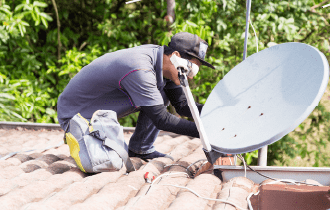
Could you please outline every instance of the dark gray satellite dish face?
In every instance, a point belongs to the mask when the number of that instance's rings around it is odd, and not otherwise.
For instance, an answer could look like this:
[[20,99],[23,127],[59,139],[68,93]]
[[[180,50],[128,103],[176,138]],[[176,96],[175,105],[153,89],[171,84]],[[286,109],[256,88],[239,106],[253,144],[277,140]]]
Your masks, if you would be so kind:
[[253,151],[270,144],[278,140],[296,128],[299,124],[305,120],[318,104],[327,87],[329,76],[329,64],[324,54],[314,47],[301,43],[284,43],[268,48],[250,56],[231,70],[216,86],[212,91],[206,102],[201,114],[201,119],[210,143],[216,151],[229,154],[238,154]]

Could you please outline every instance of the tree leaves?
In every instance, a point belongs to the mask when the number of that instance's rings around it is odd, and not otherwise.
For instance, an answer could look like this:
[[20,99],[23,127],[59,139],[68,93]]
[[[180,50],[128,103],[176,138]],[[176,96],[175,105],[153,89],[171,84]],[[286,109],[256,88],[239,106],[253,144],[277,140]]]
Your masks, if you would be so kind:
[[[0,107],[0,116],[6,116],[4,120],[22,121],[14,112],[32,122],[57,122],[56,109],[57,98],[70,80],[81,68],[105,53],[143,44],[150,44],[167,45],[174,34],[183,31],[194,33],[207,41],[209,46],[207,51],[206,60],[215,66],[215,70],[203,66],[190,85],[196,101],[204,103],[214,87],[232,68],[242,61],[245,27],[246,1],[228,0],[176,0],[176,20],[171,26],[167,26],[165,19],[167,9],[166,1],[143,1],[126,6],[122,0],[102,0],[84,1],[85,5],[73,1],[57,0],[61,29],[60,39],[63,45],[61,60],[57,61],[57,26],[53,21],[54,9],[49,1],[41,0],[27,0],[25,1],[7,1],[0,9],[0,81],[3,88],[0,92],[12,95],[15,99],[1,98],[7,101],[5,106]],[[310,11],[310,6],[314,5],[313,0],[295,1],[285,1],[277,0],[265,2],[260,0],[253,0],[251,6],[251,21],[255,28],[258,39],[259,51],[277,44],[293,41],[306,43],[318,48],[330,59],[329,38],[330,29],[322,18],[329,22],[326,10],[318,10],[314,13]],[[291,136],[286,136],[281,140],[269,146],[269,164],[275,164],[273,160],[279,160],[285,165],[284,156],[294,157],[298,155],[309,156],[314,155],[303,146],[299,145]],[[328,118],[327,112],[323,111],[322,116],[314,117],[313,129],[307,130],[308,125],[302,123],[300,128],[309,134],[294,133],[303,141],[309,141],[309,136],[323,120]],[[254,35],[251,26],[248,33],[248,56],[256,52],[256,44]],[[131,115],[120,121],[125,126],[134,126],[137,119],[137,114]],[[326,136],[314,143],[322,147],[330,140],[330,136]],[[256,152],[245,155],[251,163],[256,163]],[[322,155],[320,155],[318,164],[322,164]]]

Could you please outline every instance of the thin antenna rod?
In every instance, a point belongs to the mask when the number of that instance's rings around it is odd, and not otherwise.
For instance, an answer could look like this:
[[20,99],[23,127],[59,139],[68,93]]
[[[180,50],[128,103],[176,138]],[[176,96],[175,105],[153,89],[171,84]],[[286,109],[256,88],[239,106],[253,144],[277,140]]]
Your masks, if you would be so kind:
[[246,4],[247,6],[246,21],[245,39],[244,46],[243,56],[243,60],[245,60],[247,55],[247,46],[248,32],[249,28],[250,16],[251,4],[251,0],[247,0],[247,4]]
[[324,6],[321,7],[324,8],[329,7],[330,5],[330,4],[328,4]]
[[128,4],[140,1],[142,0],[134,0],[126,2],[126,4]]

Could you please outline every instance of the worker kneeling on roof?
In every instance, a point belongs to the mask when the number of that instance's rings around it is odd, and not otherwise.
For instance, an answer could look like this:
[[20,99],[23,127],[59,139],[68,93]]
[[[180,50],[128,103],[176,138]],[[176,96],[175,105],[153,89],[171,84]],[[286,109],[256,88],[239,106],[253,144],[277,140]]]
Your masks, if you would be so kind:
[[[194,137],[199,137],[199,133],[194,122],[179,118],[167,112],[166,106],[171,102],[180,116],[192,117],[187,101],[178,77],[178,71],[172,63],[170,59],[174,55],[186,59],[199,66],[205,65],[214,69],[213,66],[204,60],[208,46],[206,42],[196,35],[185,32],[174,34],[168,46],[149,45],[143,45],[106,54],[96,59],[86,66],[72,78],[58,99],[58,118],[62,128],[66,131],[71,118],[78,113],[87,119],[91,119],[94,112],[98,110],[114,110],[117,114],[119,119],[135,112],[140,112],[137,122],[136,129],[129,142],[129,157],[138,157],[145,160],[161,157],[171,157],[155,150],[153,144],[161,130],[167,131],[182,135],[186,135]],[[200,113],[203,105],[196,103]]]

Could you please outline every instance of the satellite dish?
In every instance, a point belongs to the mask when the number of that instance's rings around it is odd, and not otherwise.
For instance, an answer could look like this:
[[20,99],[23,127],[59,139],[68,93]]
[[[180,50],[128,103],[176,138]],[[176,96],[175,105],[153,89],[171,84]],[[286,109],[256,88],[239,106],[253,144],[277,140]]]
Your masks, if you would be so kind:
[[300,43],[284,43],[268,48],[250,56],[231,70],[216,86],[212,91],[206,102],[201,114],[201,119],[205,129],[206,134],[213,149],[220,153],[235,154],[244,153],[256,150],[265,146],[273,143],[296,128],[299,124],[305,120],[318,104],[326,89],[329,77],[329,65],[327,60],[323,53],[316,48],[306,44]]

